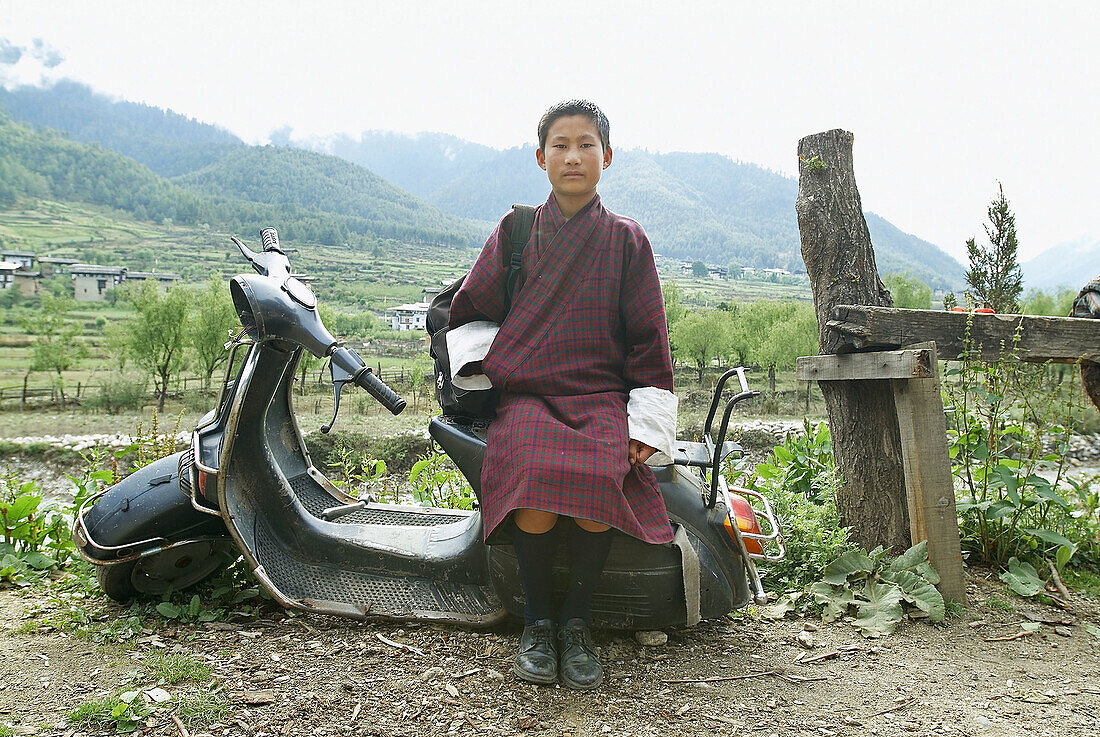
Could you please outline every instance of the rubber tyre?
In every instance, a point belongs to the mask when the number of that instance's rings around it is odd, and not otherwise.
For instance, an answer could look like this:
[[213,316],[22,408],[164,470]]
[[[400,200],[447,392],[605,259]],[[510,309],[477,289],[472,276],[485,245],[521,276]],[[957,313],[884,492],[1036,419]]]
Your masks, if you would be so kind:
[[141,596],[160,596],[170,590],[177,591],[194,586],[209,578],[237,557],[235,548],[228,539],[190,543],[130,562],[97,567],[96,573],[101,589],[113,600],[124,603]]

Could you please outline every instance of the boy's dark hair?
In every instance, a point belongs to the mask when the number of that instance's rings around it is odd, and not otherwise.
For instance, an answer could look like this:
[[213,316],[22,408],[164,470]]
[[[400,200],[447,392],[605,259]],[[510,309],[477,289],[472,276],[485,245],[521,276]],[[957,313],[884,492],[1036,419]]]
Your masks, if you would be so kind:
[[539,149],[544,151],[549,128],[557,119],[577,115],[582,115],[590,119],[598,131],[604,152],[609,148],[609,122],[606,116],[597,105],[589,101],[580,99],[572,99],[555,104],[544,113],[538,125],[538,135]]

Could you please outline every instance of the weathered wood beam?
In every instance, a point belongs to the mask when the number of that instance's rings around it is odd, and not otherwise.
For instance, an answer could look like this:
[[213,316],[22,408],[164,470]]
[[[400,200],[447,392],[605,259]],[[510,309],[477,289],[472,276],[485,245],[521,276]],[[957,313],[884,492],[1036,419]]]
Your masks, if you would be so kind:
[[1016,360],[1031,362],[1075,363],[1081,358],[1100,363],[1100,321],[1082,318],[1029,316],[904,309],[857,305],[839,305],[834,308],[826,327],[835,340],[844,345],[838,350],[857,351],[891,348],[934,340],[940,359],[954,359],[968,349],[967,340],[983,361],[994,361],[1011,353]]
[[867,379],[909,379],[928,378],[933,376],[934,351],[927,349],[883,351],[799,357],[796,362],[796,377],[802,381],[821,381]]
[[947,601],[966,602],[965,582],[952,474],[946,440],[946,420],[941,397],[936,348],[934,344],[926,343],[921,352],[927,354],[931,371],[928,377],[892,380],[895,407],[901,441],[905,483],[909,514],[911,539],[914,544],[926,539],[929,559],[940,576],[939,590]]

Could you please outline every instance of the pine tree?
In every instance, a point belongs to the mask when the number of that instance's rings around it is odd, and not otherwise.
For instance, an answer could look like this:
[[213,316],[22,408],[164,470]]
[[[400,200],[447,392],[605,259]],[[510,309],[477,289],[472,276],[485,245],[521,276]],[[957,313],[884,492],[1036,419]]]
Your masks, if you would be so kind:
[[992,202],[987,211],[989,224],[984,227],[990,246],[978,246],[972,237],[966,243],[970,266],[966,274],[966,279],[975,302],[991,308],[1000,313],[1015,313],[1019,311],[1018,299],[1022,291],[1022,275],[1017,256],[1017,241],[1014,216],[1003,193],[1003,185],[999,184],[999,197]]

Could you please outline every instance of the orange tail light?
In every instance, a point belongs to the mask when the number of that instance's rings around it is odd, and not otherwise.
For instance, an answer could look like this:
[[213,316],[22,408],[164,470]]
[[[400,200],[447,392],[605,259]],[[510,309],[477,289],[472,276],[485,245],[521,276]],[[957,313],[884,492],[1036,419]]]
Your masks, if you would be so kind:
[[[756,534],[761,534],[761,529],[754,511],[746,498],[732,492],[730,496],[732,509],[723,522],[728,534],[736,540],[732,526],[731,516],[735,517],[740,531]],[[753,539],[744,539],[745,548],[749,553],[763,555],[763,548],[761,542]]]

